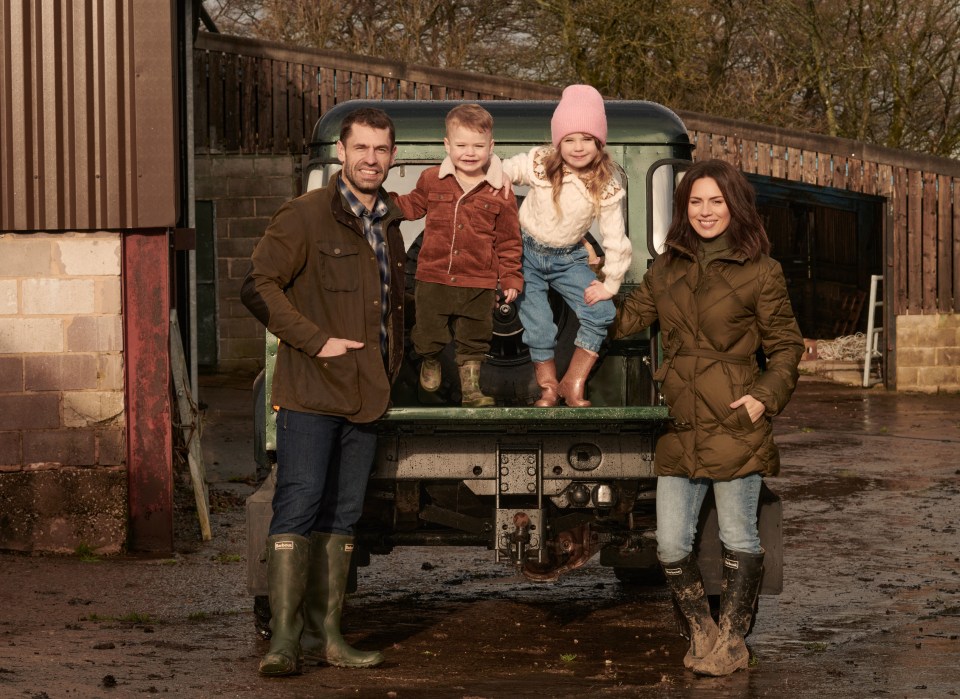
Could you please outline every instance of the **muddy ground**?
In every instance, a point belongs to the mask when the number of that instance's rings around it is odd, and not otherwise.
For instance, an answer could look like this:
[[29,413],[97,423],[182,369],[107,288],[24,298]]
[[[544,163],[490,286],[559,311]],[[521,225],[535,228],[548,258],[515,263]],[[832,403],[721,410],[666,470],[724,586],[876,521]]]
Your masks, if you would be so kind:
[[343,631],[359,648],[385,648],[386,664],[372,671],[310,667],[298,678],[266,680],[256,676],[257,662],[267,645],[254,635],[250,598],[245,589],[243,497],[252,490],[247,384],[212,377],[203,381],[200,398],[208,401],[203,447],[212,487],[214,540],[200,544],[195,519],[185,508],[178,518],[178,552],[165,559],[0,556],[0,697],[40,699],[174,695],[181,697],[463,697],[951,697],[960,693],[960,395],[910,395],[852,388],[805,377],[795,399],[775,425],[783,455],[783,475],[767,482],[784,499],[785,585],[781,596],[761,598],[759,616],[748,642],[755,657],[751,668],[727,678],[701,679],[682,669],[683,644],[675,632],[669,598],[663,588],[626,588],[595,561],[552,584],[534,584],[518,578],[485,550],[408,548],[374,560],[360,571],[359,590],[348,602]]

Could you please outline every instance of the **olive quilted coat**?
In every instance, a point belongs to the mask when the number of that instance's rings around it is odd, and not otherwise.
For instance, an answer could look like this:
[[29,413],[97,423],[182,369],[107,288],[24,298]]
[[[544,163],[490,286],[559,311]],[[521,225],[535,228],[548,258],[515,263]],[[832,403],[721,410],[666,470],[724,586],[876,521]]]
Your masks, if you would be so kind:
[[[636,334],[659,319],[664,359],[656,375],[673,419],[656,445],[655,466],[656,474],[728,481],[751,474],[774,475],[779,472],[779,453],[772,436],[771,418],[782,411],[796,387],[804,344],[788,296],[780,263],[763,254],[755,262],[730,252],[702,267],[689,251],[678,250],[679,256],[660,255],[648,270],[639,286],[629,293],[619,307],[613,332],[617,338]],[[731,411],[730,404],[748,393],[766,406],[764,416],[753,424],[744,406]],[[762,372],[755,355],[760,347],[767,359]]]

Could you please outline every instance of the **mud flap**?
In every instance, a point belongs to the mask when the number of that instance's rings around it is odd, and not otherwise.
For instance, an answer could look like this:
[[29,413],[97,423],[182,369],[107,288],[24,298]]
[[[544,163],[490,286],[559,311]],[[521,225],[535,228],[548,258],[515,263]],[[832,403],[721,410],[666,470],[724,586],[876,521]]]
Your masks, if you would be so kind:
[[[770,595],[781,594],[783,586],[782,507],[781,499],[763,483],[760,494],[758,513],[759,532],[761,543],[765,551],[763,575],[759,594]],[[701,510],[696,548],[707,595],[719,595],[723,575],[721,547],[715,502],[711,491],[706,497]]]
[[[268,585],[265,547],[273,512],[272,501],[276,484],[276,464],[258,489],[246,499],[247,571],[247,592],[255,597],[268,596]],[[370,555],[368,550],[360,545],[353,553],[346,589],[347,594],[357,591],[357,565],[369,565]],[[267,613],[269,618],[269,607]]]
[[259,596],[268,594],[267,570],[265,554],[265,546],[272,514],[272,500],[275,488],[275,466],[265,479],[259,489],[246,499],[247,567],[247,588],[250,595]]

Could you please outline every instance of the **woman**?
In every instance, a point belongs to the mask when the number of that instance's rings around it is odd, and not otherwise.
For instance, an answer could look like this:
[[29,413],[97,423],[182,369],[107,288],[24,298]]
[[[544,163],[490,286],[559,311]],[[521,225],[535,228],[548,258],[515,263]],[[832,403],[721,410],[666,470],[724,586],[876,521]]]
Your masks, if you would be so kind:
[[[743,639],[749,628],[762,573],[763,552],[758,534],[757,511],[762,477],[779,473],[779,454],[772,437],[771,419],[785,407],[796,385],[803,341],[790,304],[780,264],[769,257],[770,244],[756,209],[753,190],[741,173],[725,161],[709,160],[692,165],[677,187],[672,221],[665,243],[666,251],[655,260],[639,286],[628,295],[618,310],[615,335],[629,336],[660,320],[664,360],[656,375],[673,417],[656,448],[658,556],[678,605],[689,625],[691,644],[683,663],[697,673],[720,676],[748,666],[749,654]],[[693,549],[700,507],[711,484],[714,491],[723,551],[724,570],[718,627],[711,616]],[[767,359],[762,372],[755,356],[759,348]]]

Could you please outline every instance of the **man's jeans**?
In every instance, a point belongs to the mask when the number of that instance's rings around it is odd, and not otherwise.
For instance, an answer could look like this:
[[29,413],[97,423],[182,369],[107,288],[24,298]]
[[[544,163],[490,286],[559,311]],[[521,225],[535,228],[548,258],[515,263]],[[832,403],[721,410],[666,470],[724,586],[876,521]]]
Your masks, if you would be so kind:
[[517,301],[518,313],[524,329],[523,341],[529,347],[532,362],[543,362],[554,358],[557,330],[547,293],[551,287],[557,291],[579,319],[580,325],[574,345],[597,353],[615,316],[615,307],[612,300],[601,301],[591,306],[584,302],[584,291],[597,277],[588,264],[588,253],[582,244],[559,248],[546,247],[524,233],[522,265],[524,288]]
[[728,550],[756,554],[761,552],[757,521],[757,511],[762,478],[758,473],[729,481],[716,481],[667,476],[658,477],[656,501],[658,557],[662,563],[671,563],[681,560],[693,551],[699,514],[705,496],[712,483],[716,505],[721,541]]
[[341,417],[304,413],[281,408],[277,416],[277,482],[272,504],[274,508],[268,535],[293,534],[308,537],[314,531],[352,536],[354,526],[360,517],[369,476],[372,470],[376,447],[376,430],[374,424],[354,424]]

